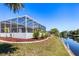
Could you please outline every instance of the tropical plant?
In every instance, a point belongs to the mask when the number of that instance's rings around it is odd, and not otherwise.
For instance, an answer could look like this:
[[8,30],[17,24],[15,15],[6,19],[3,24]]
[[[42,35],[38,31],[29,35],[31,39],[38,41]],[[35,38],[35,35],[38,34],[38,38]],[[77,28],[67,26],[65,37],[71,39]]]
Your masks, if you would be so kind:
[[33,32],[33,37],[34,39],[38,39],[40,34],[38,29],[35,29]]
[[59,36],[59,32],[58,29],[54,28],[52,29],[51,29],[50,33],[56,35],[54,36]]
[[3,4],[10,8],[10,10],[11,10],[15,13],[19,11],[20,9],[24,8],[24,5],[21,3],[5,3]]
[[77,41],[78,43],[79,41],[79,29],[76,30],[70,31],[69,32],[69,38]]
[[41,38],[45,38],[45,31],[41,30],[40,35]]
[[44,38],[44,33],[41,33],[41,38]]
[[41,39],[46,38],[48,37],[48,32],[45,31],[41,29],[40,32],[40,38],[43,38]]
[[60,33],[60,37],[64,38],[68,38],[68,32],[66,31],[64,31]]
[[77,35],[79,35],[79,29],[76,30]]
[[45,32],[45,37],[46,39],[49,35],[49,33],[47,32]]

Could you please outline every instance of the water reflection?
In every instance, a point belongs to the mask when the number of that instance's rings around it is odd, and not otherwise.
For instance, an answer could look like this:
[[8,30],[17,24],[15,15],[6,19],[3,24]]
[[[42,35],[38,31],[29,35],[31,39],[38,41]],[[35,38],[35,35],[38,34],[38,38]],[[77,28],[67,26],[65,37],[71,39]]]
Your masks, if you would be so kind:
[[69,44],[69,46],[72,52],[77,56],[79,56],[79,44],[76,40],[75,42],[73,39],[70,39],[68,38],[64,40],[65,44]]

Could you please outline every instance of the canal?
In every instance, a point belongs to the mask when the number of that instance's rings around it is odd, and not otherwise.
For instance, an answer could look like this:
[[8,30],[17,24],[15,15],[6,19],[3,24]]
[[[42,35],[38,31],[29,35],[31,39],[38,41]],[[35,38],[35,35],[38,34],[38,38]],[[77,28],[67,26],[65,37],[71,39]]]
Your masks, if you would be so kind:
[[65,44],[67,45],[67,43],[69,47],[73,53],[77,56],[79,56],[79,44],[76,40],[75,42],[73,39],[66,38],[68,39],[64,39]]

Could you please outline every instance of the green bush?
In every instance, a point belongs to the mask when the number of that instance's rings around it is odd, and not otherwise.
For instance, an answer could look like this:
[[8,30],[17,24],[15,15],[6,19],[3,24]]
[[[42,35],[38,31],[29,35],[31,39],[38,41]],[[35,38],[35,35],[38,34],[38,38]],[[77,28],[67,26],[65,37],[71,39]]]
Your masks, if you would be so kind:
[[46,39],[49,35],[49,33],[47,32],[45,32],[45,37]]
[[67,31],[63,31],[60,33],[60,37],[64,38],[68,38],[68,32]]
[[42,31],[41,34],[41,38],[47,38],[48,37],[48,33],[44,31]]
[[50,30],[50,34],[52,34],[59,37],[59,30],[56,28],[54,28]]
[[41,38],[44,38],[44,32],[41,33]]
[[48,37],[48,32],[45,31],[40,29],[36,29],[35,31],[34,29],[33,36],[35,39],[39,39],[42,38],[43,39]]
[[34,29],[33,36],[36,40],[37,39],[39,38],[39,30],[37,28],[35,31]]

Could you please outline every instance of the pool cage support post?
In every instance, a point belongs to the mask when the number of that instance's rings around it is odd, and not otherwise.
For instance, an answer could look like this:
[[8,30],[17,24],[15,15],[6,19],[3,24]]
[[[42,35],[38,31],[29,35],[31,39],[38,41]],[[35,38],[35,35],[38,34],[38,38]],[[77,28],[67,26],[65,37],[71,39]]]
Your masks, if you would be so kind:
[[17,15],[17,34],[18,32],[18,19],[19,17]]
[[25,31],[27,34],[27,18],[25,16]]

